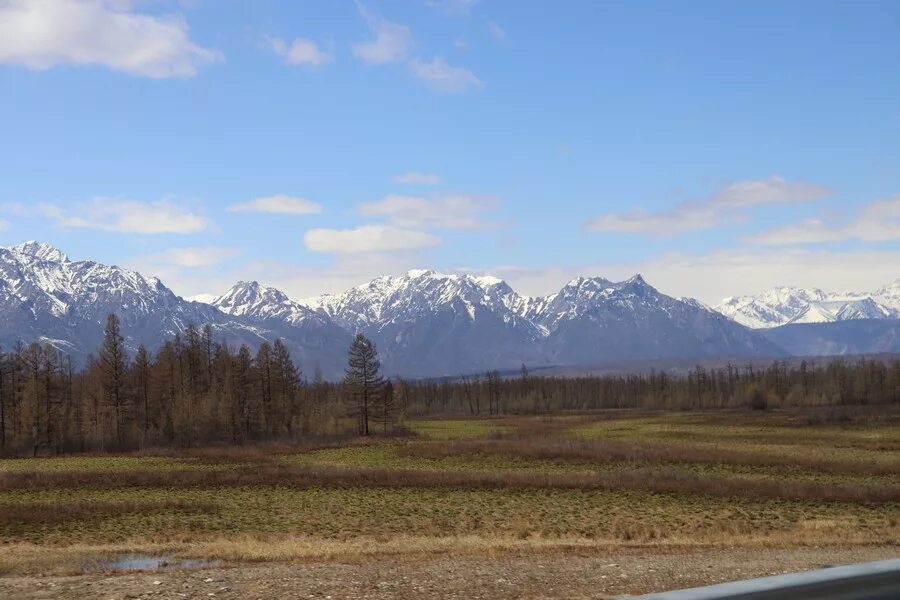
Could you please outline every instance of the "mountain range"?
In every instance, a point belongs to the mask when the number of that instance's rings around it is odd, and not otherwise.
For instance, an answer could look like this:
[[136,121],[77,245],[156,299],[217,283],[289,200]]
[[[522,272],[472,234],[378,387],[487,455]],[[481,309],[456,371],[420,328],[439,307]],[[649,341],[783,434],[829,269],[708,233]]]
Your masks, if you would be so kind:
[[823,323],[867,319],[897,319],[900,315],[900,279],[871,293],[848,292],[838,293],[826,292],[818,288],[778,287],[753,295],[726,298],[715,309],[719,312],[750,328],[764,329],[799,323]]
[[[418,377],[455,375],[528,366],[593,365],[652,359],[755,358],[781,357],[818,347],[831,354],[890,350],[900,342],[900,336],[885,332],[900,308],[900,284],[889,285],[873,295],[828,295],[821,291],[784,288],[760,296],[728,299],[715,310],[691,298],[674,298],[661,293],[638,275],[618,283],[599,277],[573,279],[558,292],[541,298],[520,295],[500,278],[417,270],[398,277],[381,277],[340,294],[295,301],[279,290],[251,281],[241,281],[209,304],[182,299],[158,280],[127,269],[88,261],[72,261],[61,250],[35,241],[0,249],[0,341],[6,348],[20,340],[50,342],[81,362],[100,345],[104,318],[112,311],[120,316],[128,348],[132,351],[142,344],[153,350],[191,324],[212,326],[215,337],[234,347],[244,343],[254,349],[265,340],[282,339],[308,375],[319,369],[326,378],[340,378],[351,337],[359,330],[376,342],[386,374]],[[831,339],[831,321],[840,321],[845,341]],[[815,331],[799,323],[816,320]]]

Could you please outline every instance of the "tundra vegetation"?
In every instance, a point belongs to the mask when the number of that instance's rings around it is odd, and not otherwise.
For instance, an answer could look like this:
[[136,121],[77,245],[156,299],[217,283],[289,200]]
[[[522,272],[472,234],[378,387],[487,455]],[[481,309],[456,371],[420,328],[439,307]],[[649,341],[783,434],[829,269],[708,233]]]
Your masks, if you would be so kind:
[[99,357],[77,372],[53,347],[20,345],[3,354],[0,387],[5,458],[0,460],[0,574],[80,572],[106,557],[133,551],[228,561],[352,559],[387,555],[409,557],[439,553],[550,552],[562,549],[587,553],[629,546],[664,552],[677,548],[885,547],[900,544],[900,362],[869,360],[790,367],[697,369],[682,377],[656,374],[614,377],[544,378],[522,372],[440,381],[409,381],[381,377],[376,347],[360,335],[354,342],[343,382],[307,379],[280,344],[234,351],[193,327],[152,355],[142,348],[129,358],[115,317],[110,318]]

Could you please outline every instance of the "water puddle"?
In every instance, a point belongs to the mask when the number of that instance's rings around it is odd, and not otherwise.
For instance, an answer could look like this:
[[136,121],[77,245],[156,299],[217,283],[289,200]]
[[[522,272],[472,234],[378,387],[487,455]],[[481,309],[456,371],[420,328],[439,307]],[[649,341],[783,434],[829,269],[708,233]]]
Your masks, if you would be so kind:
[[143,571],[165,569],[195,569],[212,568],[220,566],[222,561],[215,559],[211,560],[205,559],[180,559],[169,556],[158,556],[134,554],[128,554],[111,558],[99,563],[99,569],[117,571]]

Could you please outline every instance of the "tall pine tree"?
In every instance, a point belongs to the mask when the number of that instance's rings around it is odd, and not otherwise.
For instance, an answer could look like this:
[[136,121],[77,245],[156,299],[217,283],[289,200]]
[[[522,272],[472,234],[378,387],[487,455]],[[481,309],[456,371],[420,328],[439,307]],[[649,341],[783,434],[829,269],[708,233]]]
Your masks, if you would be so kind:
[[369,436],[369,422],[383,399],[383,389],[386,381],[379,375],[380,363],[375,345],[361,333],[357,333],[348,352],[348,366],[345,372],[344,385],[348,395],[354,403],[359,435]]

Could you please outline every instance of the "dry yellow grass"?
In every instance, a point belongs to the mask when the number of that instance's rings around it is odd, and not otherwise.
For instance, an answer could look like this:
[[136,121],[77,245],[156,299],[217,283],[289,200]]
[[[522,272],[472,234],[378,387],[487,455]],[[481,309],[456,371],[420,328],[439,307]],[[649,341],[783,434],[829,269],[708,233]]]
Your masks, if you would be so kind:
[[631,524],[622,523],[623,529],[610,538],[591,538],[574,536],[548,537],[537,535],[504,536],[498,535],[423,536],[405,535],[343,539],[271,534],[209,535],[184,534],[163,538],[134,538],[118,544],[72,544],[56,546],[28,543],[11,543],[0,546],[0,575],[71,575],[97,569],[104,558],[133,554],[220,559],[227,563],[268,562],[358,561],[383,559],[410,560],[437,555],[464,556],[506,554],[536,554],[554,552],[600,553],[630,548],[658,552],[719,548],[765,549],[770,548],[890,546],[900,544],[900,533],[877,536],[858,530],[850,520],[832,519],[812,519],[799,522],[790,530],[748,535],[737,538],[728,532],[708,531],[699,535],[647,538]]
[[[735,441],[719,440],[727,452],[685,449],[685,439],[695,444],[717,436],[719,415],[676,415],[669,421],[609,418],[594,428],[605,439],[584,441],[567,435],[571,426],[583,427],[594,418],[546,419],[521,418],[498,420],[507,429],[501,436],[473,421],[441,421],[443,437],[470,438],[451,442],[422,440],[348,442],[300,447],[269,447],[188,452],[164,457],[71,457],[0,466],[0,574],[72,574],[96,568],[102,559],[133,553],[221,559],[227,562],[411,560],[427,556],[507,553],[598,552],[621,548],[672,549],[715,548],[883,547],[900,544],[900,509],[892,432],[883,428],[849,429],[836,438],[833,428],[777,426],[766,427],[768,416],[754,415]],[[826,476],[801,480],[796,475],[794,450],[812,452],[831,447],[832,455],[806,460],[804,469]],[[771,453],[758,453],[761,438],[798,442],[771,467]],[[766,471],[754,478],[724,468],[744,464]],[[686,472],[678,467],[712,462],[722,469]],[[860,476],[855,468],[871,455],[883,458]],[[651,434],[665,424],[669,437],[658,441]],[[616,468],[582,472],[585,467],[614,464]],[[516,469],[500,468],[513,459]],[[323,455],[335,460],[322,465]]]

